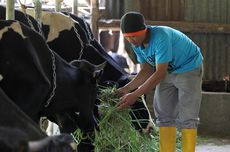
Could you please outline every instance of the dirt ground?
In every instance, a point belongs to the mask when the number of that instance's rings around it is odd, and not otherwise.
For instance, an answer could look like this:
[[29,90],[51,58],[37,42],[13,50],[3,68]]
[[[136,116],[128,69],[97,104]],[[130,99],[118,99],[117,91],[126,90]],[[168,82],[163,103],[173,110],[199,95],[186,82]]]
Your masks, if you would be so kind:
[[203,137],[198,137],[198,145],[196,147],[196,152],[230,152],[230,138],[219,138],[209,137],[205,137],[201,136]]

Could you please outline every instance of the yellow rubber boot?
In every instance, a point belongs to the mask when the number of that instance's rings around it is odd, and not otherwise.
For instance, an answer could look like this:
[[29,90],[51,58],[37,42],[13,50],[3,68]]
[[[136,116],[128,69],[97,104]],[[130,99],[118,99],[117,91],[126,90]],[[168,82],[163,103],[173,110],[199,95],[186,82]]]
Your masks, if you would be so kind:
[[197,133],[197,129],[182,129],[182,152],[195,152],[196,141]]
[[160,132],[160,152],[175,152],[176,146],[176,127],[160,127],[159,132],[160,130],[159,134]]

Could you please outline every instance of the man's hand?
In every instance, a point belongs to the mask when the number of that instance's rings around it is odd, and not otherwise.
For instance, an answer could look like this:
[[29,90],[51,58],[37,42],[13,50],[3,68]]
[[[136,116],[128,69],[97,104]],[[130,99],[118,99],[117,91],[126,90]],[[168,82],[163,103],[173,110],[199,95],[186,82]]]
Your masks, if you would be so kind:
[[137,96],[133,93],[127,93],[129,94],[125,94],[117,104],[116,107],[117,105],[117,110],[120,111],[125,108],[129,106],[134,104],[136,101],[138,97],[139,96]]
[[124,87],[120,88],[114,91],[113,95],[120,97],[126,95],[124,94],[128,94],[130,91],[128,87]]

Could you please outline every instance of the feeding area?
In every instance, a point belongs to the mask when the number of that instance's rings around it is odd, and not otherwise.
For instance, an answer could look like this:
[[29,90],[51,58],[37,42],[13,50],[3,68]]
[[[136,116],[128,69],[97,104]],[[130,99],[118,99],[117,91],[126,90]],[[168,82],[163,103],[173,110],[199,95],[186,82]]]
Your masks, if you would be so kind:
[[[100,118],[98,121],[98,130],[95,130],[95,135],[93,138],[93,144],[95,147],[95,152],[102,152],[100,151],[107,152],[111,151],[118,152],[127,152],[125,151],[134,152],[138,152],[142,151],[149,152],[159,152],[159,139],[158,130],[153,121],[150,117],[151,128],[147,131],[141,130],[136,130],[134,126],[133,127],[133,122],[137,122],[141,120],[131,118],[130,113],[134,112],[129,108],[122,111],[118,111],[116,105],[119,100],[119,97],[112,95],[116,87],[107,87],[109,88],[102,87],[100,91],[99,99],[101,103],[99,107]],[[77,143],[80,143],[81,139],[84,138],[81,133],[80,130],[76,130],[73,134]],[[179,152],[180,150],[180,134],[178,131],[177,146]],[[145,102],[143,98],[137,102]]]
[[[166,93],[164,97],[161,93],[165,93],[164,87],[171,88],[164,84],[169,80],[176,92],[175,101],[182,99],[183,94],[179,85],[184,79],[172,82],[172,77],[165,77],[174,73],[187,78],[202,77],[201,89],[202,99],[200,106],[199,116],[193,119],[199,121],[198,128],[191,127],[183,128],[181,132],[177,129],[176,134],[176,151],[179,152],[186,147],[183,143],[183,130],[189,129],[198,131],[198,136],[205,136],[230,137],[230,82],[230,18],[229,14],[230,2],[214,0],[211,2],[204,0],[197,1],[191,0],[119,0],[114,1],[102,0],[0,0],[0,116],[0,151],[7,151],[1,147],[17,150],[40,152],[70,152],[74,151],[85,152],[143,152],[159,152],[162,143],[166,141],[160,131],[162,127],[157,127],[155,123],[163,123],[159,121],[168,119],[159,116],[170,111],[167,106],[173,107],[170,103],[165,104],[171,96]],[[173,37],[179,33],[193,46],[182,49],[184,45],[177,39],[170,39],[167,35],[165,40],[170,40],[170,47],[164,50],[155,41],[152,46],[150,39],[161,33],[160,29],[166,29],[174,32]],[[114,95],[115,90],[124,87],[132,93],[136,95],[142,93],[135,103],[122,110],[117,110],[117,105],[121,100],[121,96]],[[141,27],[130,25],[132,18],[128,23],[121,19],[123,15],[130,11],[139,12],[143,15],[145,23],[141,21]],[[192,57],[193,62],[192,67],[199,63],[204,67],[197,70],[181,73],[176,71],[190,62]],[[142,69],[145,69],[143,77],[152,72],[151,77],[141,84],[137,80],[135,85],[128,85]],[[164,58],[156,58],[158,50],[164,51],[172,51],[172,59],[166,63],[156,61]],[[186,58],[186,62],[178,66],[175,55],[178,49],[182,55],[184,50],[195,51],[190,48],[194,48],[197,56],[187,53],[180,58]],[[184,93],[188,96],[182,100],[198,99],[200,94],[187,95],[198,91],[194,89]],[[196,132],[189,132],[190,136],[189,141],[194,147],[196,144]],[[162,65],[168,67],[163,73],[157,73]],[[162,85],[158,88],[150,88],[157,83],[156,78]],[[187,116],[185,111],[185,114],[178,116],[178,120]],[[197,83],[188,82],[184,83],[192,86]],[[199,106],[195,108],[191,106],[189,110],[195,111]],[[169,119],[175,119],[173,111]],[[152,37],[150,30],[155,31]],[[51,126],[56,124],[57,130]],[[15,138],[11,138],[12,134],[16,134]],[[154,91],[158,98],[154,98]],[[55,131],[48,131],[46,126],[50,129]],[[161,107],[166,108],[159,112]],[[130,29],[127,31],[125,24]],[[150,50],[150,54],[144,54]],[[141,29],[143,24],[145,29]]]

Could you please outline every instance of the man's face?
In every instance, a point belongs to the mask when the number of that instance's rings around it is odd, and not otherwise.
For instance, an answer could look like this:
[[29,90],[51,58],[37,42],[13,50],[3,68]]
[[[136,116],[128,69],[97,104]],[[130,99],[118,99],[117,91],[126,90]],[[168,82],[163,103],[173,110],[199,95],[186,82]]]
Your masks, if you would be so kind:
[[125,36],[125,39],[130,43],[131,43],[136,46],[141,46],[145,38],[145,34],[141,34],[143,35],[133,36]]

